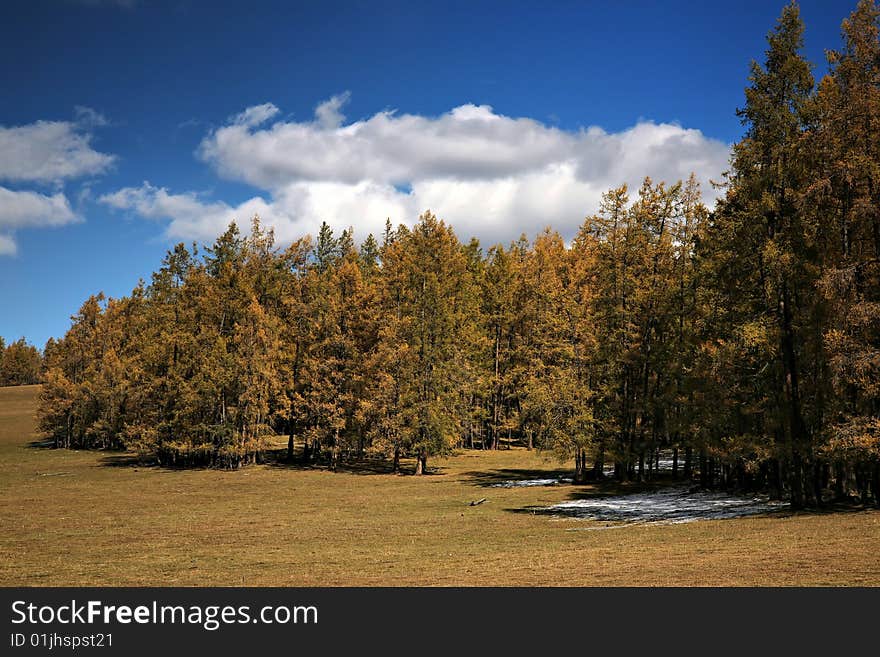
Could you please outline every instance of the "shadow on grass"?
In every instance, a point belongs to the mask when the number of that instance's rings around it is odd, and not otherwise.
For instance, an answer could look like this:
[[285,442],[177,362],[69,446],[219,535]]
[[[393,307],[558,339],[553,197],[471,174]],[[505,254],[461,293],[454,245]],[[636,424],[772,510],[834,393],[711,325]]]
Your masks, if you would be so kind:
[[[371,456],[357,457],[343,457],[337,463],[335,469],[331,467],[329,457],[322,456],[307,462],[303,461],[301,454],[295,453],[293,460],[287,459],[287,449],[279,449],[266,452],[265,465],[281,469],[296,470],[329,471],[339,473],[359,475],[390,475],[395,474],[392,460],[384,458]],[[400,464],[399,475],[413,475],[415,471],[415,460],[403,458]],[[445,474],[445,468],[439,467],[433,467],[429,465],[427,471],[422,476],[432,476]]]
[[822,506],[804,509],[797,511],[792,511],[788,508],[784,513],[785,516],[823,516],[835,514],[846,514],[880,510],[878,506],[872,502],[864,503],[856,499],[852,499],[847,501],[825,501]]
[[[341,459],[333,470],[328,457],[303,462],[300,455],[296,455],[293,461],[288,461],[286,448],[265,450],[260,460],[255,464],[245,465],[238,469],[244,470],[255,465],[262,465],[267,467],[295,471],[323,471],[357,475],[387,475],[394,474],[392,460],[374,457],[350,458]],[[138,469],[155,468],[170,471],[197,470],[225,470],[224,468],[201,465],[178,466],[174,465],[161,465],[153,461],[145,460],[132,452],[113,452],[105,451],[98,463],[103,467],[130,468]],[[402,459],[399,475],[413,475],[415,468],[415,460]],[[428,477],[445,474],[445,469],[441,467],[429,467],[424,476]]]
[[[502,484],[512,483],[514,484],[539,480],[556,480],[558,483],[551,483],[546,485],[571,485],[572,470],[568,469],[549,470],[545,469],[526,469],[505,468],[487,471],[470,471],[462,474],[468,478],[468,482],[481,487],[496,487]],[[563,479],[570,479],[566,482],[560,480]]]
[[[100,465],[106,467],[137,468],[156,468],[160,467],[157,463],[153,463],[146,461],[134,454],[127,452],[117,452],[102,457],[99,461]],[[168,468],[171,469],[192,469],[190,468]]]
[[[526,469],[505,468],[485,471],[472,471],[463,473],[471,484],[480,487],[546,487],[565,486],[570,489],[570,499],[581,499],[602,496],[610,496],[653,491],[667,486],[673,483],[683,484],[683,480],[676,480],[664,473],[649,481],[629,481],[621,482],[612,477],[607,476],[600,479],[591,478],[582,484],[574,484],[572,480],[573,474],[572,469]],[[538,481],[548,483],[529,483]]]
[[[865,504],[858,502],[827,503],[821,507],[794,511],[786,507],[777,510],[726,518],[696,518],[692,521],[705,520],[718,520],[752,518],[775,518],[782,519],[796,517],[821,517],[833,515],[856,514],[877,511],[878,507],[871,503]],[[503,511],[513,514],[520,515],[540,516],[552,518],[567,518],[589,520],[580,515],[577,509],[569,510],[536,505],[531,505],[523,507],[514,507],[504,508]],[[592,519],[596,523],[611,522],[619,522],[625,525],[664,524],[663,521],[638,521],[618,520],[614,521],[598,519]]]
[[27,447],[33,449],[56,449],[55,444],[53,440],[49,439],[38,439],[30,441],[27,445]]

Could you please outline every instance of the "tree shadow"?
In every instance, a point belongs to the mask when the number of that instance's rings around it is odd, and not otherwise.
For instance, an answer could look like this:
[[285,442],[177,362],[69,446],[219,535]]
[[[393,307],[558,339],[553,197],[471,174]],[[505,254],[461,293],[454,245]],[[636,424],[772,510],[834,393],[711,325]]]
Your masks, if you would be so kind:
[[822,506],[803,509],[796,511],[788,510],[788,515],[793,516],[805,516],[803,517],[859,513],[873,511],[880,511],[880,506],[872,502],[862,502],[856,499],[845,501],[839,501],[825,502]]
[[[401,458],[399,471],[395,474],[392,459],[377,456],[348,456],[339,459],[334,468],[330,461],[329,457],[323,455],[315,459],[304,462],[300,451],[295,452],[292,460],[287,458],[287,448],[281,448],[266,453],[265,465],[270,467],[288,470],[313,471],[322,471],[358,475],[414,475],[415,469],[415,459]],[[428,470],[422,475],[427,477],[445,474],[446,468],[429,466]]]
[[[104,456],[99,459],[100,465],[104,467],[133,468],[157,468],[161,467],[159,464],[146,461],[137,455],[129,452],[121,452]],[[200,468],[167,468],[170,469],[202,469]]]
[[[397,474],[402,476],[413,475],[415,470],[415,459],[402,458],[399,472],[395,473],[392,460],[375,456],[354,457],[348,456],[340,459],[334,469],[328,456],[324,455],[306,462],[302,460],[301,453],[295,452],[293,460],[288,460],[286,448],[271,448],[263,452],[257,462],[248,464],[234,470],[246,469],[255,465],[294,471],[322,471],[356,475],[388,475]],[[104,453],[97,461],[101,467],[146,469],[153,468],[168,471],[199,470],[225,470],[221,467],[215,467],[208,464],[186,465],[161,464],[144,458],[133,452],[104,450],[90,450]],[[428,477],[446,474],[446,468],[435,466],[429,468],[422,476]],[[51,442],[47,445],[35,442],[29,445],[34,448],[54,448]]]
[[584,483],[574,484],[572,469],[529,469],[504,468],[485,471],[471,471],[463,473],[470,483],[480,487],[498,487],[507,488],[569,486],[571,499],[578,499],[587,497],[619,495],[623,494],[645,492],[665,487],[674,482],[680,483],[684,480],[675,480],[665,474],[655,475],[655,479],[639,481],[635,480],[620,481],[607,475],[597,479],[591,471]]
[[27,447],[31,449],[56,449],[55,445],[54,440],[48,439],[35,439],[27,443]]
[[503,468],[486,471],[470,471],[462,474],[468,478],[468,483],[481,487],[504,487],[501,485],[511,483],[510,487],[522,486],[524,482],[543,480],[555,480],[554,484],[548,482],[547,486],[560,485],[571,485],[571,479],[572,473],[570,469],[558,469],[552,470],[538,469]]

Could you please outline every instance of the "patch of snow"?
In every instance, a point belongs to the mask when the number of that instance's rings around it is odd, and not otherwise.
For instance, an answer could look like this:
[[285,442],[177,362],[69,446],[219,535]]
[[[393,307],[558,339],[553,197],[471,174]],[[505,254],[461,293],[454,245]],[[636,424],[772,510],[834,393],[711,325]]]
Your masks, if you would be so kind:
[[546,486],[550,486],[568,483],[572,483],[574,479],[562,477],[562,478],[527,479],[525,480],[508,480],[497,483],[491,485],[491,487],[508,488]]
[[[659,466],[657,469],[662,472],[672,472],[673,468],[673,460],[671,457],[667,458],[662,457],[656,461],[651,461],[655,466]],[[603,468],[603,472],[606,477],[614,477],[614,463],[606,463]],[[684,466],[684,460],[679,457],[678,464],[678,471],[682,473]],[[649,463],[647,458],[645,464],[645,472],[647,472],[649,468]]]
[[773,501],[761,496],[745,496],[722,492],[691,492],[686,487],[673,487],[654,492],[607,497],[590,498],[564,502],[548,507],[545,511],[556,516],[603,521],[631,523],[653,523],[676,524],[699,520],[732,518],[776,512],[788,506],[786,502]]

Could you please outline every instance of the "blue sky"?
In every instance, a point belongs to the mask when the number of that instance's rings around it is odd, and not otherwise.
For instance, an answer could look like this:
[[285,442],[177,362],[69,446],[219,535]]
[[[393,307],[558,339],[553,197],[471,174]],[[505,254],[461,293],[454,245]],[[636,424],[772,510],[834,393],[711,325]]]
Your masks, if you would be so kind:
[[[535,233],[549,223],[569,237],[606,188],[650,175],[672,181],[694,170],[706,186],[724,167],[728,147],[743,131],[734,111],[742,102],[750,58],[762,59],[766,35],[781,10],[781,2],[463,2],[200,2],[189,0],[5,0],[0,9],[0,334],[8,342],[21,336],[38,345],[65,332],[71,316],[90,293],[122,296],[157,267],[166,249],[177,241],[209,241],[231,217],[245,224],[255,212],[275,226],[281,242],[313,230],[322,219],[339,229],[352,224],[361,239],[388,217],[410,223],[427,207],[453,224],[462,239],[476,234],[486,244]],[[822,74],[825,49],[839,46],[839,24],[856,2],[802,1],[807,54]]]

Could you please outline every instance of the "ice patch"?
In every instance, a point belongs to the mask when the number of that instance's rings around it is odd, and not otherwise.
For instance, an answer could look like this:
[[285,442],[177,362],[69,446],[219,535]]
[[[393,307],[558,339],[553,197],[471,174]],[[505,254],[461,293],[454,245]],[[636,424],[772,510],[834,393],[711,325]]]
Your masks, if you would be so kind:
[[775,512],[787,507],[787,503],[780,501],[772,501],[762,496],[742,496],[723,492],[691,491],[685,487],[673,487],[654,492],[607,497],[588,498],[560,503],[546,508],[545,512],[555,516],[622,523],[653,523],[676,524],[700,520],[733,518]]
[[552,486],[559,484],[573,483],[573,478],[561,478],[528,479],[524,480],[508,480],[493,484],[489,487],[509,488],[524,487]]

